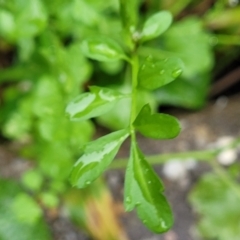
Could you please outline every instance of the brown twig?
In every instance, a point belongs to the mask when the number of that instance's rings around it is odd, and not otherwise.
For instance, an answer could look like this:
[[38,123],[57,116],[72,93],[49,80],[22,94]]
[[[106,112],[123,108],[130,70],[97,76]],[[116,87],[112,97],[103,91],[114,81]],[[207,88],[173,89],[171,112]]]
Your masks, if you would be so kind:
[[239,67],[235,69],[221,78],[215,83],[213,85],[208,96],[213,97],[221,93],[225,90],[229,88],[235,84],[239,81],[240,81],[240,67]]

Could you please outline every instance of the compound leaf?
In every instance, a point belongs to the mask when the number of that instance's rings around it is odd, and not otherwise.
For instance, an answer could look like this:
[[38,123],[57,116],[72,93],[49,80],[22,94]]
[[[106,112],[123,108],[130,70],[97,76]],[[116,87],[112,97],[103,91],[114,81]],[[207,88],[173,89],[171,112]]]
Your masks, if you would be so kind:
[[117,153],[123,141],[128,137],[129,133],[129,129],[124,129],[109,134],[87,144],[83,150],[83,154],[75,164],[73,168],[70,176],[70,180],[73,186],[77,186],[79,188],[83,188],[87,186],[104,172],[107,167],[111,162]]
[[163,185],[158,177],[152,168],[146,160],[138,147],[136,143],[132,144],[131,155],[126,172],[124,194],[124,203],[126,211],[131,211],[136,206],[138,216],[149,229],[154,232],[158,233],[167,231],[171,227],[173,223],[173,218],[172,214],[171,209],[165,197],[162,193],[164,189]]
[[171,82],[181,75],[183,67],[183,63],[182,62],[179,58],[173,57],[168,58],[160,60],[154,61],[152,57],[148,57],[144,62],[140,68],[138,75],[138,83],[140,86],[145,88],[149,90],[153,90],[161,87]]
[[176,137],[179,133],[181,129],[178,121],[175,117],[165,114],[151,114],[151,109],[149,104],[146,104],[141,110],[136,119],[134,123],[135,128],[143,135],[150,138],[159,139],[168,139]]
[[71,120],[78,121],[80,121],[88,119],[99,116],[105,113],[106,113],[113,108],[116,101],[127,96],[111,89],[94,86],[90,87],[90,92],[84,93],[80,95],[68,104],[67,108],[66,109],[67,114],[69,114]]
[[82,42],[82,50],[85,56],[86,56],[92,59],[100,61],[108,61],[106,62],[115,61],[121,59],[127,59],[121,47],[117,42],[110,38],[101,36],[95,36],[97,37],[92,37],[87,39]]
[[172,16],[170,12],[166,11],[162,11],[153,15],[148,19],[147,20],[144,25],[143,28],[141,42],[146,41],[157,37],[163,33],[168,29],[172,22]]

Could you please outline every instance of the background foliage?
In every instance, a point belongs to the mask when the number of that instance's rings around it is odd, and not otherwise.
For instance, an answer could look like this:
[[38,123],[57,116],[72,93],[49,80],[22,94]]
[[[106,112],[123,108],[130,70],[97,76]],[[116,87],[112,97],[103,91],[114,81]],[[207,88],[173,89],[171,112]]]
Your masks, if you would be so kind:
[[[80,93],[85,92],[88,85],[96,85],[110,87],[121,92],[128,92],[130,85],[130,75],[123,60],[109,63],[100,63],[85,57],[80,46],[82,41],[96,33],[106,36],[110,36],[117,41],[127,35],[121,31],[121,22],[119,14],[119,4],[117,0],[100,1],[96,0],[87,1],[83,0],[54,0],[50,1],[40,0],[1,0],[0,5],[0,64],[1,104],[0,113],[1,135],[10,140],[20,143],[19,154],[24,157],[33,161],[33,167],[21,176],[20,185],[14,180],[2,179],[0,193],[1,211],[0,226],[0,238],[4,240],[18,236],[20,231],[25,239],[32,239],[32,233],[40,239],[52,239],[44,219],[44,208],[57,208],[69,189],[68,176],[77,156],[82,153],[81,147],[93,137],[95,130],[94,121],[72,122],[65,117],[65,106]],[[239,21],[240,7],[225,1],[212,1],[211,6],[200,8],[200,1],[143,1],[131,0],[128,9],[130,18],[124,24],[139,21],[139,30],[148,17],[159,10],[169,10],[176,17],[169,30],[158,39],[143,44],[138,51],[142,61],[150,54],[156,59],[169,56],[180,57],[184,64],[184,71],[179,79],[152,93],[142,90],[137,101],[139,108],[147,101],[154,110],[163,105],[170,105],[195,110],[205,105],[213,73],[218,74],[224,65],[234,59],[240,50],[234,46],[240,43],[235,37],[239,34]],[[125,98],[106,115],[96,118],[96,122],[110,129],[124,128],[130,113],[130,99]],[[237,239],[234,234],[236,230],[231,223],[226,231],[230,232],[212,236],[208,228],[210,223],[218,231],[217,217],[213,212],[213,216],[199,223],[205,236],[210,238],[217,237],[222,240],[229,239]],[[208,176],[200,181],[199,188],[192,195],[192,201],[204,216],[207,211],[208,204],[202,209],[205,200],[197,195],[204,197],[205,186],[216,188],[210,184],[218,180],[208,180],[215,177]],[[216,68],[215,57],[219,55]],[[226,199],[229,190],[225,189]],[[7,226],[12,230],[6,231]],[[230,214],[231,210],[225,213]]]

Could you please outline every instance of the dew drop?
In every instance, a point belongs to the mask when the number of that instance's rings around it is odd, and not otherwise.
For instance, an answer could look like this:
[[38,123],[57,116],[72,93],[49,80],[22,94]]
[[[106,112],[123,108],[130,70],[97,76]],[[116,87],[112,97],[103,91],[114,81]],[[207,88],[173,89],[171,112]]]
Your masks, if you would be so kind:
[[161,75],[163,75],[165,72],[165,70],[162,70],[158,73]]
[[147,220],[144,219],[143,222],[145,225],[147,222]]
[[148,181],[148,184],[151,184],[151,181]]
[[178,70],[174,70],[172,73],[172,77],[174,78],[176,78],[182,73],[182,69],[176,69]]
[[162,61],[167,62],[168,60],[168,58],[166,58]]
[[151,66],[152,68],[156,68],[154,67],[157,65],[153,64]]
[[85,185],[90,185],[91,183],[91,181],[87,181],[86,180]]
[[139,206],[141,203],[140,202],[136,202],[136,206]]
[[145,59],[150,62],[151,61],[153,60],[152,56],[150,55]]
[[128,196],[126,198],[126,203],[131,203],[131,198],[132,197]]
[[141,70],[144,70],[146,66],[145,64],[143,65],[142,66]]

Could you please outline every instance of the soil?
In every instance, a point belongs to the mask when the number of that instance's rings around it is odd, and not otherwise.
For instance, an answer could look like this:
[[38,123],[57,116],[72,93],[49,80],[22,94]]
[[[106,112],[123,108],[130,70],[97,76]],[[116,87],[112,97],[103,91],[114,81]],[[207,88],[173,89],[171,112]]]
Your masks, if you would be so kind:
[[[154,141],[138,136],[140,147],[145,154],[152,155],[162,153],[177,152],[206,149],[221,138],[226,136],[235,137],[240,136],[240,123],[239,119],[240,115],[240,94],[228,98],[222,97],[211,103],[201,111],[191,112],[176,110],[172,110],[169,112],[179,118],[183,128],[181,133],[176,139],[167,141]],[[194,233],[194,228],[197,218],[187,200],[188,194],[200,176],[206,172],[211,170],[208,164],[196,162],[191,169],[185,175],[181,176],[175,181],[163,174],[163,166],[154,166],[155,169],[162,179],[165,185],[166,191],[166,195],[170,202],[175,216],[175,223],[172,229],[168,232],[162,235],[157,235],[150,232],[146,229],[138,219],[135,212],[127,213],[122,214],[121,219],[122,224],[130,240],[198,240]],[[30,166],[29,162],[14,155],[11,145],[4,144],[0,146],[0,173],[1,177],[8,178],[10,177],[17,178]],[[55,240],[87,240],[89,238],[72,224],[69,220],[60,215],[53,220],[48,220]],[[104,175],[116,202],[121,202],[123,197],[123,192],[124,170],[110,170]],[[129,148],[128,143],[125,143],[118,156],[120,158],[129,156]],[[104,134],[106,130],[99,129],[99,134]]]

